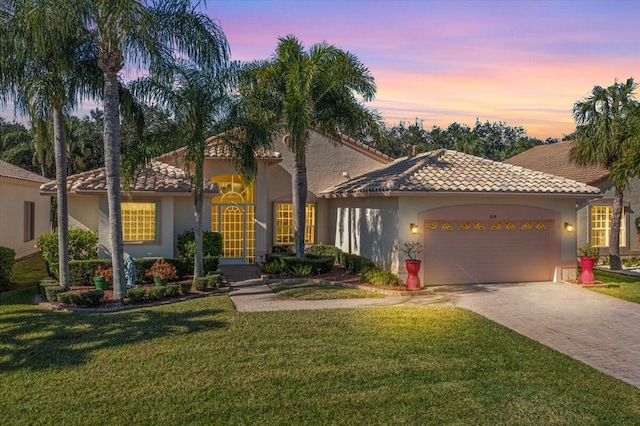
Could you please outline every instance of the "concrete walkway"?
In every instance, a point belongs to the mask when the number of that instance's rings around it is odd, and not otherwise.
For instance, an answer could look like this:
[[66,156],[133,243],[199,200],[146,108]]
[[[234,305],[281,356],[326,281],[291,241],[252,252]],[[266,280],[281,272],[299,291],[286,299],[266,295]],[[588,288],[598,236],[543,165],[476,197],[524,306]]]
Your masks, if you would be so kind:
[[516,284],[495,284],[437,287],[435,294],[367,299],[352,299],[309,301],[287,301],[279,299],[261,280],[254,278],[244,281],[232,282],[231,299],[239,312],[375,307],[380,306],[423,306],[437,304],[463,307],[471,310],[515,331],[610,375],[640,388],[640,305],[597,293],[571,285],[548,282]]

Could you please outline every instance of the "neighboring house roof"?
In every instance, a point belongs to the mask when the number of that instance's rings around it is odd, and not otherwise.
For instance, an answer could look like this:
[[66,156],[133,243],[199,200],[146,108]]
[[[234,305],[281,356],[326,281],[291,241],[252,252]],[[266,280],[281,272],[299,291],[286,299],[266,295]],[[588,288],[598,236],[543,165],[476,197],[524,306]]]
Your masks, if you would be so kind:
[[25,181],[38,182],[42,183],[45,182],[49,182],[49,179],[19,167],[7,162],[0,160],[0,177],[12,178]]
[[[181,169],[159,161],[152,160],[150,164],[145,167],[141,167],[135,174],[131,187],[131,192],[162,192],[166,193],[185,192],[190,192],[191,188],[190,177],[186,175],[185,171]],[[106,176],[104,168],[93,170],[69,176],[67,179],[68,193],[98,192],[102,192],[106,191]],[[40,186],[41,193],[54,193],[58,189],[55,180]],[[218,193],[219,191],[217,184],[210,181],[204,181],[204,191],[207,193]]]
[[381,193],[398,195],[416,193],[461,193],[524,194],[548,194],[584,196],[596,196],[600,194],[600,190],[580,182],[474,156],[454,151],[441,149],[414,156],[401,158],[388,165],[350,180],[320,193],[322,198]]
[[593,184],[609,176],[609,170],[599,166],[580,166],[573,164],[570,160],[569,152],[572,145],[571,141],[549,144],[539,145],[506,160],[504,162],[510,164],[544,172],[582,182],[589,184]]

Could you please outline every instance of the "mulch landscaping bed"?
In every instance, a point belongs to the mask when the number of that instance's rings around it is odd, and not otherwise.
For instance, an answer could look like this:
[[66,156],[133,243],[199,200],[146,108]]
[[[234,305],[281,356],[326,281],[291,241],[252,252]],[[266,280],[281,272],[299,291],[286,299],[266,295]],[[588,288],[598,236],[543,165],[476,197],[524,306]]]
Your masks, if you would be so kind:
[[[406,290],[406,286],[387,286],[375,285],[361,281],[361,275],[342,267],[334,267],[332,270],[326,273],[305,277],[305,279],[323,281],[334,284],[344,284],[346,287],[359,288],[393,296],[407,295],[411,294],[415,295],[420,294],[430,294],[434,291],[430,289],[422,289],[418,291],[410,291]],[[278,277],[268,281],[276,281],[280,278],[297,278],[295,277]]]
[[[112,286],[107,290],[103,290],[104,294],[98,306],[88,307],[81,307],[55,302],[46,302],[36,298],[36,303],[51,309],[69,310],[95,312],[107,312],[131,308],[135,308],[172,303],[213,294],[228,293],[231,288],[227,285],[221,287],[209,289],[205,291],[198,290],[192,286],[189,293],[185,295],[181,294],[174,297],[168,297],[157,300],[145,300],[134,303],[129,302],[128,297],[122,301],[114,300]],[[80,293],[95,290],[95,286],[72,286],[69,291]],[[192,278],[174,282],[169,282],[168,285],[187,283],[193,282]],[[144,284],[135,286],[138,288],[154,288],[156,284]]]

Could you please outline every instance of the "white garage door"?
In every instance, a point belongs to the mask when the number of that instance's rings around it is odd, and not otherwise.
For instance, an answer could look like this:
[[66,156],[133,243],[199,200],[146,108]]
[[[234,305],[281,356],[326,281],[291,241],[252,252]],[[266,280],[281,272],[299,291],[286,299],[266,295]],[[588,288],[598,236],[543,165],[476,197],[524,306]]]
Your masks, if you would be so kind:
[[443,284],[461,284],[515,282],[528,281],[544,281],[552,279],[553,273],[550,250],[550,236],[554,221],[542,220],[474,220],[462,221],[428,220],[424,222],[424,258],[423,265],[426,285]]

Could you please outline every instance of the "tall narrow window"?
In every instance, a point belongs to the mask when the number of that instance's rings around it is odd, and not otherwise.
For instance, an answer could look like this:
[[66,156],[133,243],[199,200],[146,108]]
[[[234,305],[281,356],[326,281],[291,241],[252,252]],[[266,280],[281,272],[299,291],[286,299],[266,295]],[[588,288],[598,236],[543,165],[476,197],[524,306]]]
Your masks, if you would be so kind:
[[[276,203],[275,208],[275,245],[287,245],[294,244],[294,218],[293,205],[290,203]],[[305,237],[305,244],[311,244],[315,243],[316,209],[316,204],[307,204],[305,211],[306,216]]]
[[24,242],[32,241],[35,237],[35,203],[26,201],[24,203]]
[[156,241],[157,235],[157,202],[121,202],[122,212],[122,216],[123,238],[124,242],[143,242]]
[[[611,229],[612,213],[613,209],[612,206],[591,206],[591,245],[598,247],[608,247]],[[625,213],[623,209],[620,233],[620,246],[626,246],[626,236]]]

